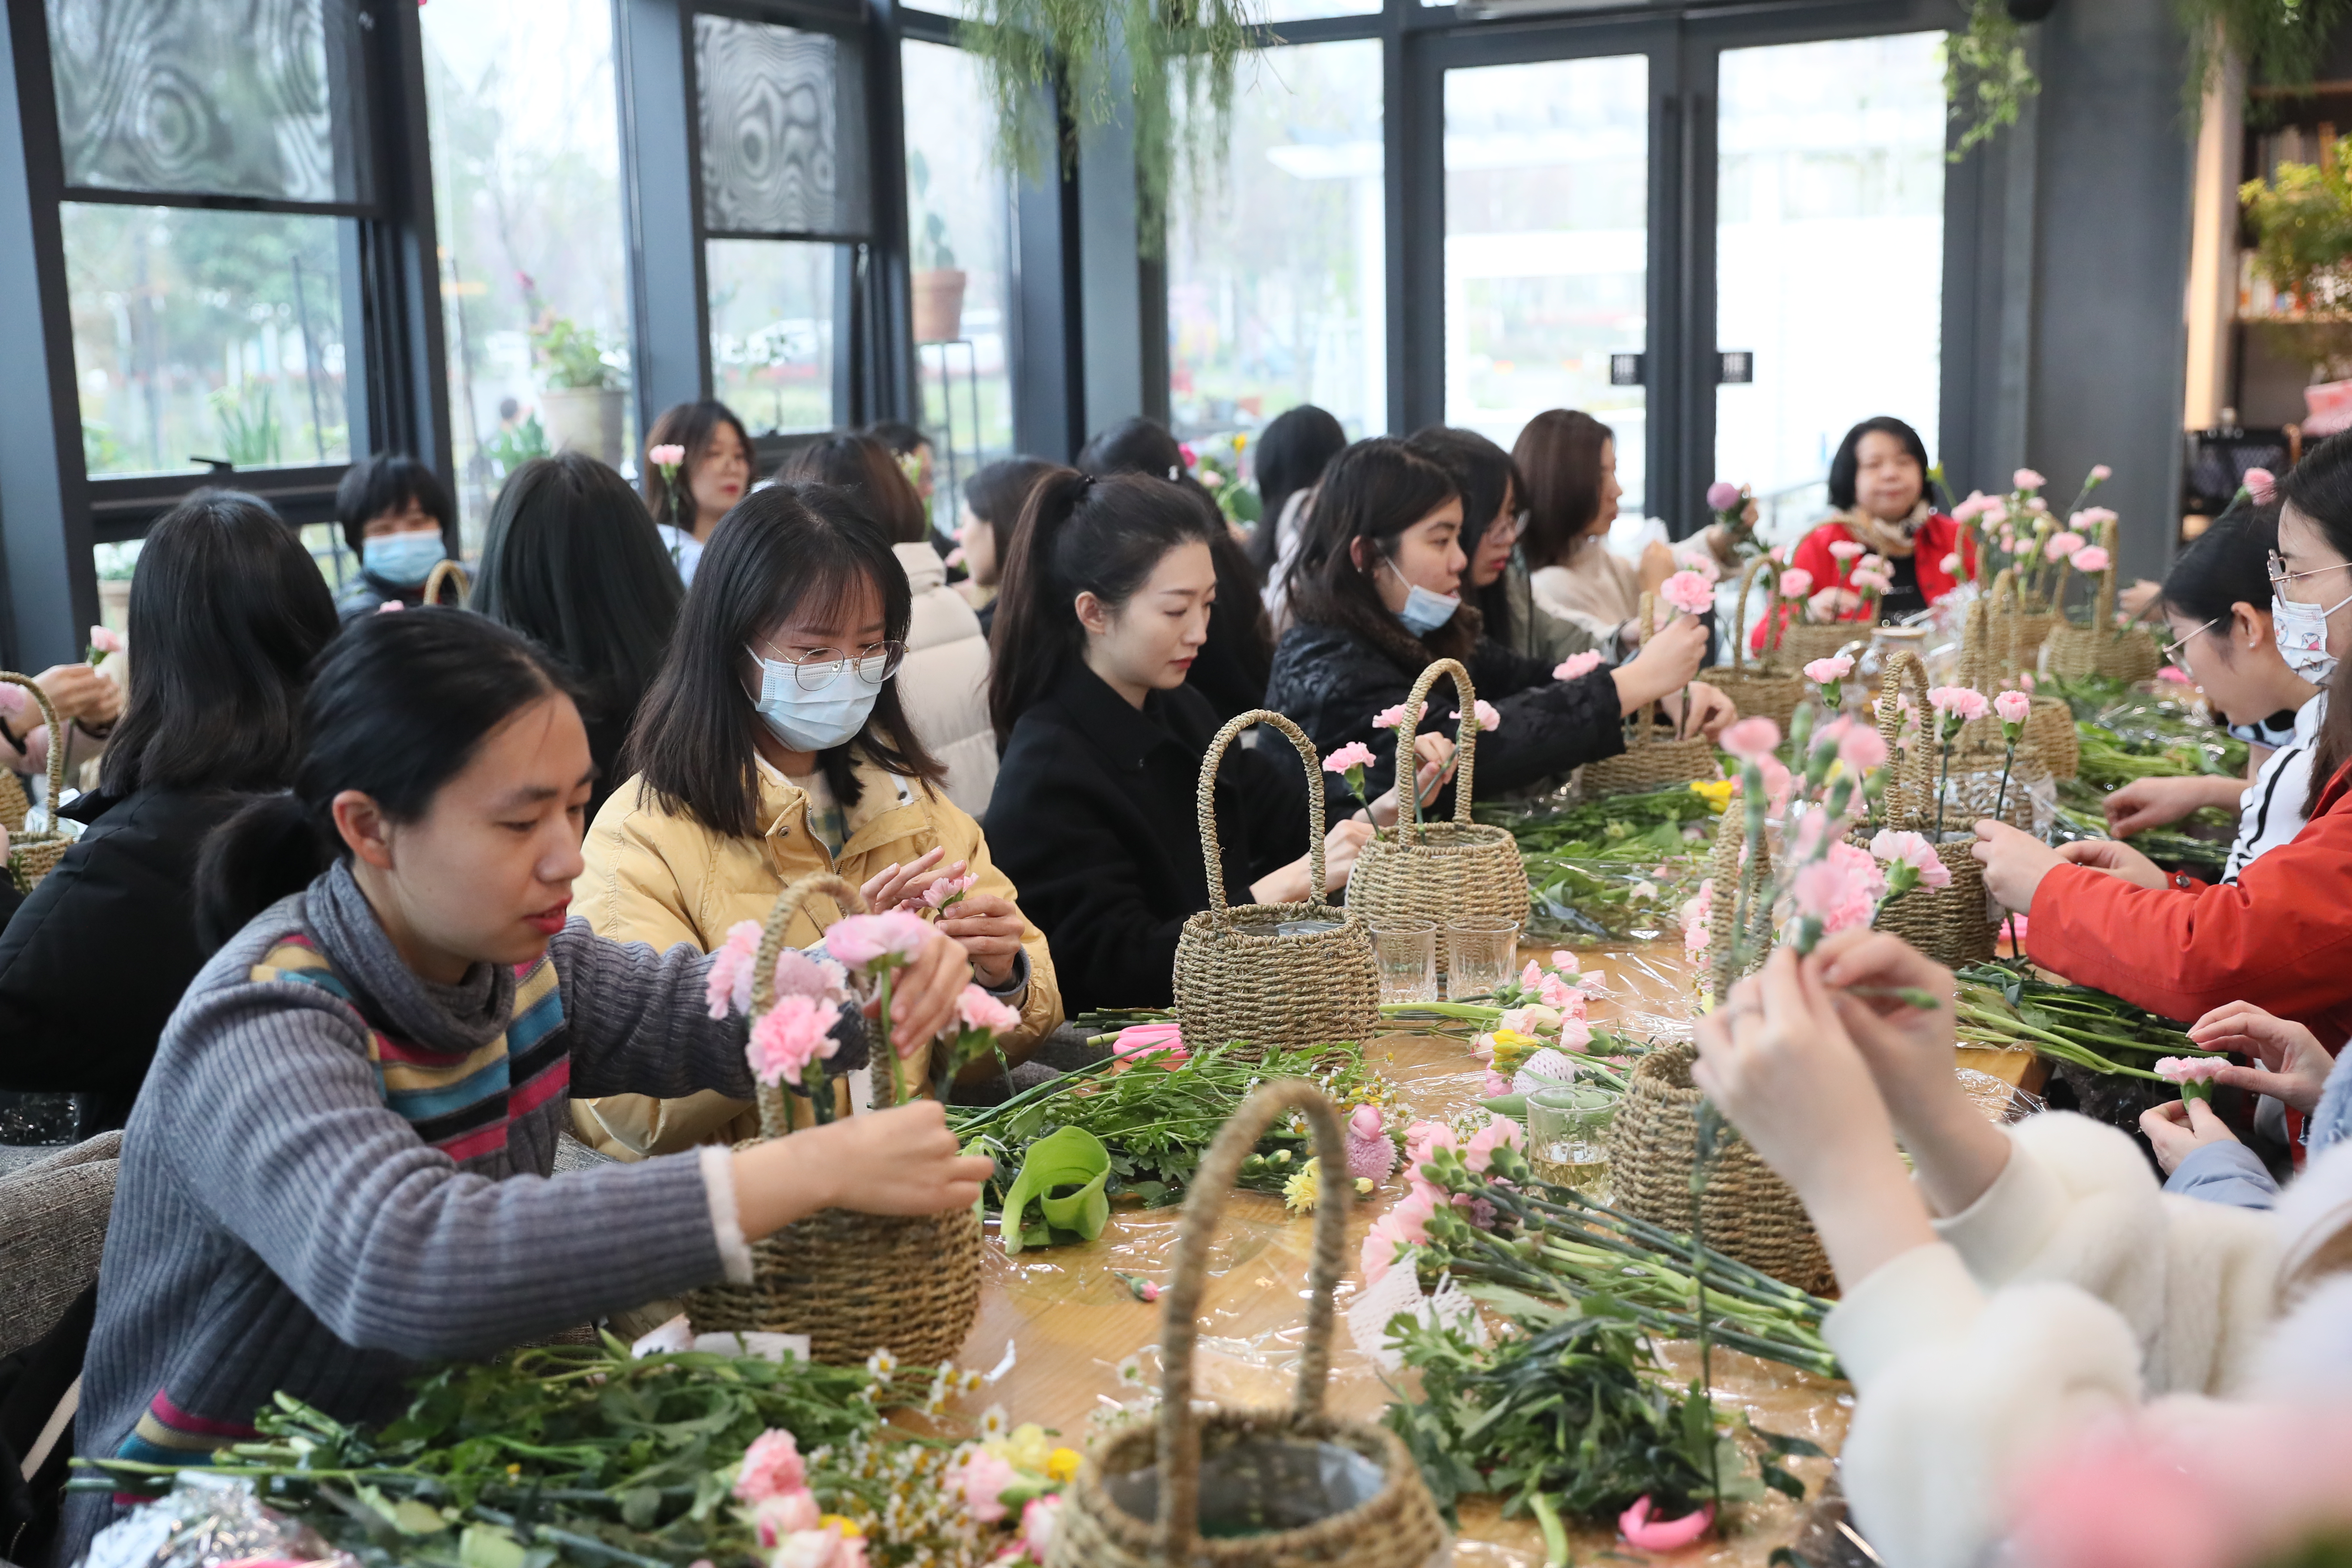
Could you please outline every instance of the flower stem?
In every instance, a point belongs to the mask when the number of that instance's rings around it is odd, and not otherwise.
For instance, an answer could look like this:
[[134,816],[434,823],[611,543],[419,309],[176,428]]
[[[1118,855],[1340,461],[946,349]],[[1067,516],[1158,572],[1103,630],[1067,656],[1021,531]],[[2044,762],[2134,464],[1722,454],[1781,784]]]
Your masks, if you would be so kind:
[[878,1028],[880,1047],[888,1057],[892,1108],[906,1102],[905,1089],[899,1056],[891,1035],[892,981],[896,967],[886,963],[880,970],[878,997]]
[[2003,771],[1997,794],[1994,819],[1998,821],[2003,820],[2006,787],[2011,776],[2016,745],[2015,739],[2011,737],[2008,741]]

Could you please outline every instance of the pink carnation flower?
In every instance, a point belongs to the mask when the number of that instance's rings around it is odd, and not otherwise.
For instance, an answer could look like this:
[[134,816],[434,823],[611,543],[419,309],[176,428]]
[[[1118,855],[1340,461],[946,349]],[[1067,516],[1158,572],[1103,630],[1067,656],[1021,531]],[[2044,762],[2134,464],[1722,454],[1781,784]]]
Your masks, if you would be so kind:
[[1802,673],[1806,679],[1823,685],[1834,680],[1842,680],[1852,674],[1855,661],[1852,656],[1841,655],[1810,661],[1802,667]]
[[684,463],[686,455],[685,447],[677,444],[664,444],[651,447],[647,452],[647,458],[656,468],[678,466]]
[[1555,679],[1564,681],[1579,679],[1601,666],[1603,661],[1601,654],[1595,650],[1589,650],[1572,655],[1555,668],[1553,674]]
[[1866,569],[1857,569],[1850,574],[1849,581],[1855,589],[1884,594],[1891,589],[1892,580],[1885,573]]
[[1981,491],[1972,490],[1969,496],[1954,506],[1950,514],[1956,521],[1967,521],[1982,514],[1991,503]]
[[2084,546],[2087,542],[2082,534],[2067,530],[2053,535],[2043,545],[2044,560],[2054,562],[2072,554]]
[[2168,1057],[2156,1060],[2153,1071],[2175,1083],[2207,1082],[2216,1080],[2221,1069],[2229,1064],[2221,1058],[2180,1058]]
[[1889,864],[1907,864],[1918,871],[1921,885],[1934,889],[1949,886],[1952,879],[1950,872],[1924,835],[1915,832],[1881,829],[1872,839],[1868,852],[1877,860]]
[[2242,482],[2250,493],[2250,497],[2257,506],[2268,506],[2275,497],[2276,477],[2267,468],[2256,467],[2248,468],[2242,477]]
[[1376,763],[1377,758],[1368,745],[1360,742],[1351,742],[1339,748],[1325,758],[1323,764],[1325,770],[1337,774],[1344,774],[1350,767],[1368,767]]
[[1372,724],[1377,729],[1392,729],[1400,727],[1404,723],[1406,716],[1406,704],[1401,703],[1380,710],[1373,716]]
[[1710,553],[1701,550],[1683,549],[1674,552],[1673,558],[1678,566],[1696,573],[1710,584],[1718,583],[1722,574],[1720,567]]
[[1851,563],[1864,553],[1866,547],[1858,542],[1849,539],[1841,539],[1831,542],[1828,546],[1829,551],[1840,563]]
[[1781,735],[1779,727],[1771,719],[1759,715],[1739,720],[1723,731],[1718,742],[1724,750],[1746,761],[1755,761],[1769,755],[1780,744]]
[[1474,1172],[1484,1173],[1490,1164],[1494,1151],[1499,1147],[1522,1148],[1524,1143],[1524,1131],[1519,1121],[1507,1117],[1496,1116],[1474,1135],[1464,1150],[1465,1163]]
[[1573,1005],[1580,1014],[1584,1000],[1580,992],[1558,974],[1545,974],[1538,984],[1538,994],[1542,1005],[1565,1012]]
[[1850,768],[1860,773],[1884,766],[1888,759],[1888,747],[1874,728],[1864,723],[1850,723],[1838,741],[1838,757]]
[[877,914],[846,916],[825,930],[824,944],[829,954],[852,969],[868,970],[881,963],[906,963],[914,957],[931,936],[932,928],[919,917],[908,910],[890,910]]
[[1792,894],[1799,914],[1820,921],[1825,933],[1866,924],[1874,912],[1874,901],[1884,890],[1884,878],[1867,853],[1841,840],[1830,844],[1827,857],[1802,866],[1793,880]]
[[1958,577],[1963,568],[1963,563],[1960,555],[1957,551],[1943,557],[1939,564],[1941,570],[1947,576]]
[[1366,1287],[1377,1283],[1395,1262],[1399,1249],[1407,1245],[1427,1245],[1427,1223],[1441,1205],[1442,1195],[1425,1185],[1414,1185],[1392,1209],[1374,1220],[1361,1246],[1360,1259]]
[[1704,576],[1685,569],[1666,578],[1659,590],[1660,595],[1675,608],[1695,616],[1704,613],[1712,606],[1714,600],[1713,587]]
[[754,1502],[806,1489],[805,1468],[793,1432],[780,1428],[768,1428],[748,1447],[739,1467],[733,1493],[740,1501]]
[[1814,577],[1811,572],[1803,568],[1789,567],[1780,574],[1780,593],[1786,598],[1801,600],[1812,593],[1814,586]]
[[1992,699],[1995,715],[2005,723],[2021,723],[2030,716],[2032,705],[2031,697],[2022,691],[2003,691]]
[[1021,1542],[1034,1562],[1041,1564],[1046,1562],[1057,1515],[1066,1501],[1061,1494],[1049,1494],[1028,1500],[1024,1509],[1021,1524]]
[[780,998],[774,1006],[752,1024],[746,1055],[756,1079],[772,1086],[782,1080],[799,1088],[810,1060],[833,1058],[839,1047],[831,1033],[836,1012],[807,995],[793,994]]
[[2038,472],[2027,468],[2021,468],[2014,471],[2012,478],[2013,489],[2021,491],[2035,491],[2043,488],[2047,482],[2044,477]]
[[924,890],[920,900],[931,910],[942,910],[969,892],[980,879],[975,872],[957,877],[944,877],[934,879]]
[[1705,1534],[1713,1522],[1714,1506],[1711,1502],[1679,1519],[1668,1521],[1653,1517],[1651,1498],[1644,1494],[1621,1515],[1618,1529],[1629,1545],[1648,1552],[1673,1552],[1694,1543]]
[[2088,507],[2075,513],[2070,521],[2072,525],[2087,534],[2103,528],[2105,523],[2117,521],[2119,515],[2111,509],[2101,507]]
[[1022,1021],[1018,1011],[975,984],[966,984],[957,1001],[957,1013],[960,1020],[967,1028],[992,1030],[1001,1033],[1017,1028]]
[[95,625],[89,627],[88,643],[100,654],[122,653],[127,646],[121,635],[104,626]]
[[949,1489],[962,1495],[967,1511],[977,1523],[991,1524],[1003,1521],[1008,1514],[1001,1495],[1015,1484],[1019,1476],[1010,1460],[980,1447],[973,1447],[949,1472]]
[[739,1015],[750,1012],[753,963],[763,930],[758,921],[746,920],[730,926],[721,945],[714,952],[706,976],[706,997],[709,1017],[716,1019],[727,1018],[730,1007]]
[[1190,1058],[1181,1040],[1181,1026],[1175,1023],[1136,1025],[1120,1031],[1112,1043],[1115,1074],[1156,1056],[1161,1058],[1161,1065],[1171,1070]]
[[[843,1002],[848,996],[847,975],[841,964],[830,958],[817,959],[800,950],[787,947],[779,952],[772,973],[774,991],[778,996],[800,994],[832,1003]],[[750,1011],[747,999],[741,1010]]]
[[1970,688],[1945,686],[1933,689],[1928,692],[1930,703],[1937,712],[1970,721],[1982,718],[1990,710],[1990,705],[1983,695]]
[[[1493,732],[1498,731],[1500,726],[1500,714],[1495,708],[1484,700],[1475,701],[1474,710],[1477,729],[1483,732]],[[1449,714],[1450,718],[1458,721],[1463,717],[1457,710]]]
[[1588,1050],[1592,1036],[1589,1024],[1580,1017],[1564,1019],[1558,1042],[1559,1049],[1582,1054]]
[[1711,510],[1717,512],[1727,511],[1738,506],[1742,499],[1740,489],[1729,481],[1718,480],[1710,485],[1706,493],[1706,503]]
[[803,1489],[760,1499],[753,1507],[752,1522],[761,1545],[771,1550],[782,1544],[787,1536],[820,1529],[822,1510],[810,1489]]
[[1406,1163],[1409,1174],[1417,1174],[1420,1167],[1431,1158],[1436,1150],[1456,1148],[1457,1142],[1454,1131],[1443,1121],[1421,1121],[1410,1123],[1406,1129]]
[[2189,674],[2175,665],[2165,665],[2157,673],[2157,679],[2184,685],[2194,684]]
[[2095,545],[2086,547],[2074,553],[2071,563],[2074,570],[2086,575],[2105,572],[2111,563],[2110,553],[2103,547]]

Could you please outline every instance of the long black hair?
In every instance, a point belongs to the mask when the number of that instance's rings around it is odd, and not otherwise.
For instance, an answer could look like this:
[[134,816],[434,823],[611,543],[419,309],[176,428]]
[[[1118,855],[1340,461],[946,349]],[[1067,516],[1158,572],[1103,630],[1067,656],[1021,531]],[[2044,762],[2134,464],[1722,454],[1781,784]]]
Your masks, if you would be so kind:
[[125,710],[106,751],[100,774],[106,794],[123,796],[140,790],[278,789],[290,778],[301,754],[301,703],[310,665],[339,630],[334,603],[316,564],[294,532],[265,501],[244,492],[205,487],[191,493],[151,526],[139,557],[129,604],[130,677]]
[[[625,763],[665,808],[691,815],[714,832],[745,839],[761,834],[756,740],[762,723],[740,669],[747,649],[805,607],[838,607],[869,584],[881,600],[887,639],[904,641],[911,620],[911,588],[886,535],[849,492],[820,485],[780,484],[750,494],[726,515],[706,545],[665,661],[642,703],[625,751]],[[855,806],[863,792],[853,770],[856,750],[890,773],[936,783],[945,773],[907,723],[895,677],[884,682],[865,727],[852,740],[819,753],[821,772],[842,806]]]
[[[1414,433],[1406,442],[1412,450],[1444,468],[1463,500],[1464,519],[1458,542],[1465,556],[1475,556],[1485,532],[1499,521],[1505,505],[1524,508],[1526,489],[1510,454],[1484,435],[1466,428],[1431,426]],[[1494,583],[1480,588],[1470,583],[1466,571],[1463,592],[1480,609],[1486,634],[1508,646],[1517,646],[1507,573]]]
[[[2339,435],[2318,443],[2278,483],[2282,514],[2289,506],[2316,527],[2335,552],[2352,561],[2352,440]],[[2329,780],[2352,759],[2352,658],[2340,658],[2326,683],[2328,703],[2314,748],[2310,786],[2305,807],[2306,817],[2312,814]]]
[[[1098,479],[1068,468],[1055,468],[1036,482],[1009,542],[1001,548],[1001,585],[991,638],[990,712],[1001,743],[1008,737],[1022,713],[1049,694],[1066,668],[1083,658],[1087,634],[1075,610],[1077,595],[1087,592],[1114,612],[1129,600],[1168,552],[1188,543],[1211,544],[1225,529],[1179,487],[1163,479],[1130,474]],[[1223,614],[1222,597],[1213,614]]]
[[651,461],[649,454],[655,447],[676,445],[683,448],[685,458],[678,467],[677,480],[683,494],[678,497],[684,527],[690,531],[698,520],[697,504],[691,496],[691,474],[704,458],[719,427],[723,425],[732,429],[740,444],[750,469],[746,485],[757,481],[759,458],[746,427],[728,405],[712,398],[693,403],[675,405],[657,416],[646,436],[639,464],[643,498],[650,514],[662,522],[672,522],[667,489],[658,466]]
[[1915,460],[1920,471],[1923,498],[1927,495],[1929,462],[1924,442],[1915,428],[1897,417],[1883,416],[1862,420],[1847,432],[1832,460],[1827,476],[1827,500],[1838,510],[1850,510],[1857,504],[1856,489],[1861,439],[1875,432],[1893,437]]
[[1250,542],[1249,552],[1261,583],[1265,582],[1276,563],[1278,546],[1276,536],[1281,512],[1292,495],[1313,486],[1331,459],[1348,446],[1347,434],[1337,417],[1319,406],[1301,404],[1279,415],[1265,426],[1253,447],[1253,467],[1262,502],[1261,521]]
[[584,692],[591,720],[625,729],[665,656],[686,593],[641,500],[615,470],[591,457],[569,451],[524,463],[504,482],[491,513],[468,607],[537,641],[566,663]]
[[447,488],[430,468],[408,454],[386,452],[354,463],[346,470],[336,489],[335,510],[347,546],[354,555],[362,554],[364,525],[385,513],[403,510],[412,500],[439,525],[446,538],[455,536],[456,510]]
[[275,901],[305,887],[346,853],[332,820],[332,802],[344,790],[362,791],[395,824],[425,817],[438,792],[468,765],[484,741],[514,715],[553,694],[570,695],[569,677],[550,655],[507,627],[465,610],[425,607],[359,618],[331,644],[318,666],[303,703],[304,752],[288,792],[261,796],[213,830],[200,850],[195,880],[198,930],[206,947],[216,947]]
[[856,493],[867,515],[882,528],[893,544],[925,542],[932,532],[920,495],[888,447],[872,434],[854,433],[824,438],[800,450],[789,459],[781,475],[784,479],[829,486]]
[[[1373,578],[1380,561],[1392,556],[1399,536],[1460,493],[1444,469],[1394,437],[1356,442],[1333,461],[1321,480],[1311,521],[1290,580],[1290,603],[1298,624],[1338,627],[1365,638],[1416,669],[1433,658],[1465,658],[1475,647],[1484,622],[1476,609],[1465,603],[1444,626],[1416,638],[1383,604]],[[1352,543],[1365,540],[1371,559],[1360,567],[1353,559]]]

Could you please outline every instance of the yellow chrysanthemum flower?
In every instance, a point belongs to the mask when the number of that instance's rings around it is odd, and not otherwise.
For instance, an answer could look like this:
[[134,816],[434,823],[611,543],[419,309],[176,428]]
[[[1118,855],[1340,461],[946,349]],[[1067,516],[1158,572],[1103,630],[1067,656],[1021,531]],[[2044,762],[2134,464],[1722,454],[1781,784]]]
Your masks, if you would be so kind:
[[1302,1164],[1297,1172],[1285,1181],[1282,1191],[1286,1207],[1294,1212],[1306,1213],[1315,1208],[1319,1197],[1319,1162],[1311,1160]]
[[1687,787],[1706,800],[1712,810],[1717,813],[1726,812],[1734,787],[1732,780],[1692,781]]
[[1077,1450],[1065,1447],[1054,1448],[1048,1456],[1045,1468],[1048,1479],[1057,1483],[1066,1483],[1076,1476],[1081,1462],[1081,1457]]

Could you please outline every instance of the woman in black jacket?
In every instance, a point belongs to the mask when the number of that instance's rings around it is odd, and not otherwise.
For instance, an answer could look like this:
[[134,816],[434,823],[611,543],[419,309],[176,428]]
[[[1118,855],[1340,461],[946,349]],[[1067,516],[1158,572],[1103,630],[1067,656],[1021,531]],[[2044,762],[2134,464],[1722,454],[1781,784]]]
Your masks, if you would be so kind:
[[[1006,748],[986,822],[990,842],[1031,917],[1047,934],[1068,1014],[1105,1007],[1167,1005],[1172,999],[1173,958],[1183,921],[1211,902],[1194,802],[1200,769],[1221,719],[1186,679],[1207,641],[1221,585],[1210,542],[1222,526],[1175,484],[1134,474],[1101,479],[1055,468],[1034,487],[1007,551],[992,643],[991,711]],[[1307,780],[1296,752],[1271,735],[1255,748],[1232,745],[1224,754],[1214,795],[1226,899],[1232,903],[1300,901],[1308,890]],[[1328,889],[1342,886],[1370,826],[1352,819],[1331,826],[1326,843]],[[1437,789],[1451,749],[1432,738],[1425,783]],[[1382,820],[1393,820],[1393,795],[1374,805]]]
[[[1565,680],[1543,662],[1514,652],[1484,637],[1479,611],[1458,597],[1467,560],[1458,542],[1464,521],[1461,497],[1444,470],[1396,438],[1377,438],[1354,444],[1327,468],[1291,584],[1296,622],[1278,647],[1265,701],[1297,721],[1325,752],[1353,741],[1368,743],[1380,760],[1367,771],[1368,789],[1391,782],[1395,732],[1372,722],[1376,714],[1404,700],[1413,681],[1436,658],[1462,660],[1482,701],[1496,710],[1501,722],[1478,737],[1475,783],[1491,795],[1522,789],[1624,750],[1623,720],[1664,699],[1688,731],[1714,733],[1737,714],[1717,690],[1692,680],[1710,640],[1701,622],[1678,616],[1631,659],[1612,670],[1603,664]],[[1423,731],[1454,731],[1455,703],[1448,682],[1438,687],[1422,719]],[[1689,688],[1691,712],[1679,716],[1680,693]]]
[[254,794],[286,787],[300,752],[299,711],[310,663],[338,632],[336,605],[316,565],[293,531],[264,501],[240,491],[198,489],[152,526],[141,552],[129,602],[130,685],[125,710],[103,761],[100,790],[65,807],[87,830],[0,931],[0,1089],[76,1094],[79,1136],[123,1126],[166,1019],[206,956],[195,932],[191,889],[199,848],[207,833]]

